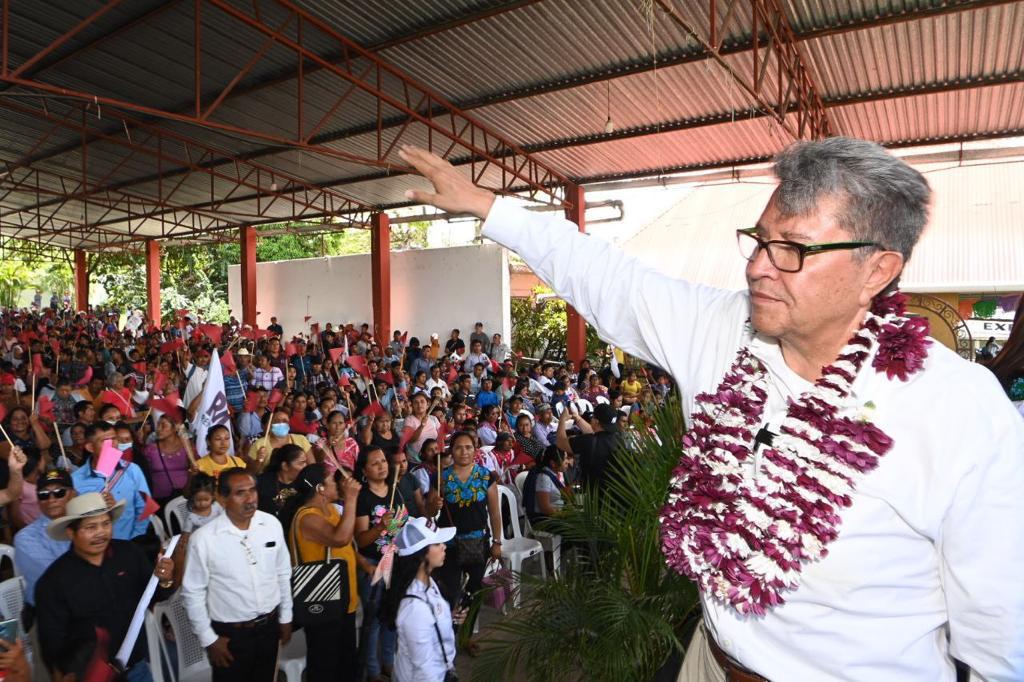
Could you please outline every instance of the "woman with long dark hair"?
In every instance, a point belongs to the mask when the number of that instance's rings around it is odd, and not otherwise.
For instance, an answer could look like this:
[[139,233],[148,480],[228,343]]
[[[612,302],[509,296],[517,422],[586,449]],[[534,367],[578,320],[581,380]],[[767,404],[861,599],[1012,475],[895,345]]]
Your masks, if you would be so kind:
[[[994,359],[986,363],[988,367],[996,376],[1003,388],[1014,402],[1024,401],[1024,295],[1018,302],[1013,325],[1009,338],[1002,349]],[[1024,411],[1024,403],[1020,406]]]
[[286,529],[290,520],[283,514],[288,499],[296,493],[295,479],[306,465],[306,455],[301,446],[294,444],[287,444],[275,449],[266,468],[257,478],[258,510],[275,515]]
[[[355,617],[359,602],[356,574],[356,559],[353,547],[356,502],[361,486],[356,480],[338,472],[329,476],[323,464],[312,464],[302,469],[295,480],[296,492],[289,500],[284,514],[292,519],[287,539],[293,558],[293,564],[322,561],[329,555],[331,560],[345,561],[349,597],[347,611],[339,621],[305,625],[307,648],[306,679],[310,682],[325,682],[329,680],[354,681],[358,679]],[[343,501],[343,511],[339,513],[336,504]]]
[[398,647],[393,676],[394,682],[443,682],[454,668],[455,638],[450,607],[436,583],[431,577],[431,572],[445,563],[446,544],[455,536],[455,528],[434,529],[426,518],[413,518],[404,526],[395,539],[397,554],[393,568],[391,585],[384,596],[381,616],[386,624],[397,631]]

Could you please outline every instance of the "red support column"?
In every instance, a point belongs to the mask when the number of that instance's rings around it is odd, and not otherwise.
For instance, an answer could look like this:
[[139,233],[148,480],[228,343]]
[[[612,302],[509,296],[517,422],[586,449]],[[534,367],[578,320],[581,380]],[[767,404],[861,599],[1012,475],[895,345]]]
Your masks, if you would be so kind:
[[257,320],[256,258],[257,236],[255,227],[248,226],[240,228],[241,260],[240,277],[242,308],[242,323],[256,329]]
[[[567,306],[567,359],[576,363],[577,367],[586,356],[586,322],[571,306]],[[567,219],[577,224],[580,232],[586,232],[585,217],[585,191],[582,187],[575,185],[566,185],[566,201],[572,205],[565,210]]]
[[373,306],[373,332],[382,349],[391,341],[391,326],[390,249],[389,219],[386,213],[375,213],[372,218],[371,247],[372,292]]
[[89,275],[87,264],[86,251],[79,249],[74,249],[74,256],[75,305],[77,311],[88,311],[88,306]]
[[159,241],[150,239],[145,241],[147,304],[146,312],[151,322],[156,326],[160,326],[161,314],[160,266],[161,262]]

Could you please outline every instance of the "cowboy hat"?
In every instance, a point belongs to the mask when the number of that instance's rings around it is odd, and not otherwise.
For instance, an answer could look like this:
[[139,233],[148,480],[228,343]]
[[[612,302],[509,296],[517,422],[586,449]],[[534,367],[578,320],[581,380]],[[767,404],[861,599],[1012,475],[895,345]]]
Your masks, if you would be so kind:
[[125,500],[119,500],[112,508],[107,506],[101,493],[85,493],[73,498],[67,503],[66,510],[67,514],[50,522],[47,529],[47,533],[53,540],[66,541],[67,537],[65,531],[68,526],[75,521],[110,513],[112,521],[116,521],[123,511],[126,504]]

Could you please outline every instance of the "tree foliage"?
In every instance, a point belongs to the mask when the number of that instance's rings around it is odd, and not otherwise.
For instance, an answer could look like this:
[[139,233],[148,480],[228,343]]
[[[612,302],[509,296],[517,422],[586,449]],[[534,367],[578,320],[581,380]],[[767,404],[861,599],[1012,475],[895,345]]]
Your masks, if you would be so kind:
[[692,582],[668,568],[661,553],[659,516],[678,457],[684,422],[678,400],[654,412],[656,434],[646,429],[637,430],[614,455],[602,496],[587,490],[578,505],[568,504],[563,512],[537,527],[561,536],[563,551],[561,574],[546,580],[523,574],[523,600],[519,608],[489,628],[473,668],[473,680],[509,679],[517,669],[532,682],[579,681],[596,682],[646,682],[657,679],[670,655],[681,653],[700,615],[698,591]]
[[32,272],[25,264],[19,261],[8,260],[0,262],[0,304],[4,307],[15,307],[23,290],[31,284]]
[[[535,288],[529,298],[512,298],[511,303],[512,349],[527,357],[540,358],[548,346],[564,346],[566,342],[567,328],[566,305],[564,301],[553,296],[551,288],[540,286]],[[605,345],[593,327],[587,324],[587,355],[591,357],[598,356]]]

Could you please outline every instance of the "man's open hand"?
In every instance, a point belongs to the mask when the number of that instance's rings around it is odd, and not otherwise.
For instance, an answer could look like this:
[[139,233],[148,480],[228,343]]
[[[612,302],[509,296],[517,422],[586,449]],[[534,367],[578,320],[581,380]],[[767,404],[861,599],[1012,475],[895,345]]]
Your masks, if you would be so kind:
[[494,194],[473,184],[469,178],[437,155],[416,147],[405,145],[399,151],[400,157],[430,181],[434,188],[434,192],[419,190],[408,190],[405,194],[406,198],[418,203],[431,205],[452,213],[467,213],[485,220],[494,200]]

